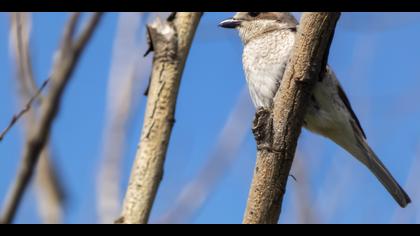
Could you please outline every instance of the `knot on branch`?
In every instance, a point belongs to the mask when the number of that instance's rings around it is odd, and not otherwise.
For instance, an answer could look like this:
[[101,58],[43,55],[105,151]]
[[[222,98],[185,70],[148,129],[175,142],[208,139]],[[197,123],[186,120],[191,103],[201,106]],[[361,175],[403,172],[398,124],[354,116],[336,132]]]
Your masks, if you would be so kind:
[[158,18],[152,23],[147,25],[148,39],[149,47],[148,51],[143,55],[146,56],[152,51],[154,51],[154,60],[165,62],[170,62],[175,60],[177,56],[178,43],[177,40],[177,34],[176,30],[171,22],[167,21],[162,21]]

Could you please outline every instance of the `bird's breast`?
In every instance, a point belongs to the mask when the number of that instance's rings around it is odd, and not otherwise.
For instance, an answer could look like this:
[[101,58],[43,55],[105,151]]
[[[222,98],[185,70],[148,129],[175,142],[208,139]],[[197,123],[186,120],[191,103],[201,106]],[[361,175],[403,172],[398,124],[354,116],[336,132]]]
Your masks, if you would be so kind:
[[270,107],[274,96],[279,86],[293,46],[295,36],[275,33],[252,40],[245,45],[243,55],[243,65],[251,97],[256,107]]

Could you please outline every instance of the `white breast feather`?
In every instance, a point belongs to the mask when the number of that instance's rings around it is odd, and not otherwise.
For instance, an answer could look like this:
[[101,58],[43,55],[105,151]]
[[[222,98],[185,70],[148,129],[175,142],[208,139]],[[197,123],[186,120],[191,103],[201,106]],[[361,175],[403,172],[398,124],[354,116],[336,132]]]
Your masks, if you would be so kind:
[[[243,61],[244,69],[251,97],[256,107],[270,107],[273,98],[277,90],[284,72],[286,64],[289,58],[294,41],[294,36],[291,32],[283,31],[266,34],[264,38],[257,38],[252,40],[245,45],[243,56]],[[266,44],[267,40],[274,43],[268,45]]]

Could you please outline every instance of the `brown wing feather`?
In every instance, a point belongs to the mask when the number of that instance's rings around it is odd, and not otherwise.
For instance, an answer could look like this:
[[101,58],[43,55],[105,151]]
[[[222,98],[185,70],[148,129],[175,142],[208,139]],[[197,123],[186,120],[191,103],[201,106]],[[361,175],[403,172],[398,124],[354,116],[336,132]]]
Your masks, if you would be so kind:
[[338,90],[338,94],[341,99],[350,113],[355,122],[356,122],[357,126],[359,129],[364,138],[366,139],[366,136],[364,131],[361,125],[359,120],[353,110],[349,100],[347,96],[341,86],[338,83],[337,88]]

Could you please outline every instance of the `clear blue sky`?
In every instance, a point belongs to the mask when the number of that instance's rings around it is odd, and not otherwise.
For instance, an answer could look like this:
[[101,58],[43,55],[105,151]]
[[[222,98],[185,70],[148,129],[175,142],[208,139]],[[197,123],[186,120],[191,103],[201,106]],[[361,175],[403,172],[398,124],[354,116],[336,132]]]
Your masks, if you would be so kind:
[[[402,211],[375,178],[362,166],[341,149],[325,139],[304,131],[299,142],[299,160],[305,163],[305,175],[295,175],[297,181],[289,180],[281,222],[288,223],[298,223],[299,194],[296,190],[301,183],[309,183],[308,204],[321,223],[389,223],[396,219],[409,223],[420,223],[419,182],[420,164],[415,165],[416,158],[420,158],[420,94],[418,90],[420,86],[420,13],[344,13],[338,25],[330,53],[329,61],[344,87],[367,134],[369,143],[412,198],[413,204]],[[177,107],[175,124],[165,166],[165,175],[150,219],[155,222],[168,210],[183,186],[195,177],[208,158],[245,84],[241,63],[241,44],[236,32],[216,27],[218,23],[234,13],[206,13],[201,22],[190,53],[181,86]],[[68,194],[68,201],[64,223],[96,223],[96,178],[101,158],[102,138],[106,114],[107,83],[118,17],[118,13],[107,13],[84,54],[65,94],[61,110],[53,128],[53,154]],[[241,223],[255,161],[255,144],[250,128],[235,159],[198,212],[187,222],[194,223]],[[63,25],[68,17],[68,13],[33,13],[32,48],[35,73],[38,84],[49,75],[53,51],[57,48]],[[18,105],[14,68],[9,49],[9,14],[0,13],[0,129],[6,126],[13,114],[20,109]],[[17,125],[0,145],[0,203],[4,202],[5,195],[15,174],[22,152],[22,136],[21,127]],[[126,186],[141,130],[145,101],[143,97],[136,108],[128,129],[121,184],[121,196]],[[34,190],[32,186],[26,193],[16,219],[16,223],[39,223]],[[249,108],[249,127],[251,127],[253,110]]]

